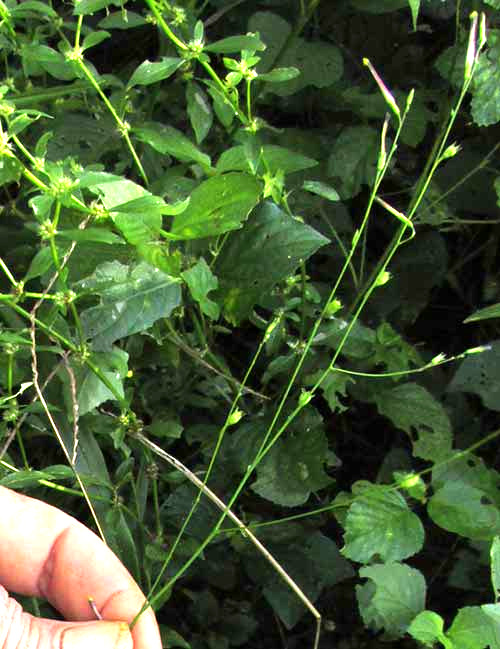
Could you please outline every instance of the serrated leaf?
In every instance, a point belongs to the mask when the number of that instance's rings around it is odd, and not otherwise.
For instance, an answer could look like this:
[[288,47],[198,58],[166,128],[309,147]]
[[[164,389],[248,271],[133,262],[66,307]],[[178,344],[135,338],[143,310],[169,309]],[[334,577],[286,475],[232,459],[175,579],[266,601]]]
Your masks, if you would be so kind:
[[430,499],[428,505],[428,512],[433,521],[442,528],[464,537],[482,540],[489,540],[500,533],[500,511],[498,505],[492,501],[484,491],[459,480],[445,483]]
[[216,167],[218,171],[222,173],[226,171],[234,170],[249,171],[253,174],[263,173],[268,169],[271,174],[275,174],[281,170],[285,175],[316,166],[319,163],[313,159],[280,146],[274,145],[264,145],[261,149],[258,161],[256,165],[249,159],[244,145],[238,145],[223,152],[218,161]]
[[216,53],[230,53],[239,52],[243,50],[247,50],[256,51],[265,49],[264,45],[258,36],[254,34],[249,34],[245,35],[240,35],[230,36],[204,46],[204,51],[208,51]]
[[337,186],[342,198],[350,198],[356,195],[361,189],[362,185],[370,185],[375,176],[379,144],[379,135],[375,129],[367,126],[349,126],[344,129],[338,137],[335,142],[328,160],[328,175],[339,179]]
[[[79,411],[79,415],[83,416],[108,400],[116,401],[116,397],[91,369],[86,365],[74,363],[72,368],[76,383],[76,394]],[[90,360],[103,374],[122,399],[124,395],[123,381],[128,371],[128,353],[114,346],[110,351],[92,354]],[[65,381],[66,390],[65,396],[68,406],[68,411],[71,412],[72,395],[69,390],[69,382]]]
[[182,65],[183,60],[177,57],[163,57],[159,62],[152,62],[148,60],[141,63],[134,71],[127,85],[128,89],[138,85],[142,85],[146,86],[169,78]]
[[201,258],[194,266],[181,274],[188,285],[191,294],[194,300],[198,302],[202,311],[213,320],[218,320],[220,313],[220,309],[218,304],[207,297],[208,293],[218,287],[218,281],[215,275],[211,271],[204,258]]
[[219,176],[215,176],[204,181],[192,192],[189,205],[181,214],[175,217],[171,230],[172,234],[184,239],[198,239],[221,234],[239,228],[250,212],[259,201],[263,185],[254,177],[244,173],[229,173]]
[[475,122],[478,126],[488,126],[497,123],[500,119],[500,67],[497,62],[500,60],[500,30],[491,30],[488,35],[488,50],[480,55],[477,67],[474,72],[473,79],[473,96],[471,106],[472,115]]
[[92,340],[93,348],[97,351],[104,351],[109,349],[114,341],[148,329],[159,319],[168,317],[181,302],[181,292],[179,283],[167,275],[145,263],[141,263],[134,267],[125,266],[116,261],[105,263],[98,267],[93,275],[75,285],[81,289],[90,288],[100,295],[100,304],[82,311],[81,318],[83,330],[86,337]]
[[211,162],[209,156],[203,153],[180,131],[170,126],[166,126],[159,123],[151,122],[133,130],[133,132],[138,139],[148,144],[158,152],[164,154],[168,154],[182,161],[193,161],[198,163],[203,166],[210,167]]
[[224,306],[225,316],[232,322],[239,322],[249,315],[254,304],[277,283],[286,278],[303,262],[329,241],[317,231],[285,213],[272,203],[265,203],[255,211],[251,218],[240,232],[233,233],[223,248],[217,259],[215,271],[219,279]]
[[473,322],[492,318],[496,318],[500,317],[500,303],[499,303],[483,308],[476,311],[465,319],[464,322],[465,323]]
[[[274,556],[312,602],[316,601],[324,587],[333,586],[343,580],[352,577],[354,573],[349,563],[341,556],[335,543],[318,531],[307,534],[303,539],[281,544],[274,543],[271,548]],[[253,554],[245,559],[245,566],[250,578],[262,587],[263,595],[288,629],[292,629],[307,611],[304,605],[263,558]]]
[[[407,383],[388,389],[384,390],[375,394],[375,402],[380,413],[390,419],[394,425],[408,433],[412,441],[415,456],[436,462],[440,459],[448,457],[452,444],[451,423],[443,406],[423,387],[414,383]],[[416,430],[418,439],[414,440],[413,435]]]
[[479,395],[485,407],[495,411],[500,411],[500,341],[492,341],[489,349],[481,353],[469,355],[462,361],[451,382],[448,387],[448,391],[469,392]]
[[426,610],[418,614],[408,628],[408,633],[420,643],[428,647],[433,647],[436,642],[440,642],[447,649],[454,649],[450,640],[446,638],[443,629],[444,622],[441,616],[432,611]]
[[354,561],[362,563],[368,563],[378,554],[383,561],[398,561],[414,555],[422,548],[424,539],[424,529],[419,517],[410,510],[403,496],[398,491],[388,491],[385,486],[372,485],[364,490],[362,494],[355,498],[348,511],[345,524],[344,547],[342,551],[343,555]]
[[327,440],[321,427],[317,426],[309,430],[304,429],[299,433],[285,440],[279,439],[257,467],[257,480],[252,486],[252,490],[264,498],[282,506],[290,507],[304,504],[312,493],[329,485],[332,481],[324,471],[323,465],[327,449]]
[[213,113],[207,96],[203,89],[197,84],[193,82],[189,82],[186,87],[187,110],[190,119],[191,125],[195,133],[196,139],[198,145],[203,141],[210,131],[213,121]]
[[360,577],[370,579],[368,583],[362,586],[357,586],[356,591],[360,612],[366,625],[376,630],[384,629],[389,634],[399,637],[405,633],[413,620],[425,607],[426,587],[425,580],[421,572],[404,564],[393,562],[361,568],[359,572]]

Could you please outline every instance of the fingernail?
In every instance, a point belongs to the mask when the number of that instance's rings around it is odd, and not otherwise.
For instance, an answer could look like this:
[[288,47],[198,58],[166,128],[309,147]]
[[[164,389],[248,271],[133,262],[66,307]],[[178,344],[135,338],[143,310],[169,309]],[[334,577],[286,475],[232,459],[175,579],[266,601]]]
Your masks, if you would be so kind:
[[90,647],[95,647],[95,649],[133,649],[133,643],[131,634],[128,625],[123,622],[100,621],[88,624],[83,624],[66,629],[63,633],[61,639],[61,649],[87,649]]

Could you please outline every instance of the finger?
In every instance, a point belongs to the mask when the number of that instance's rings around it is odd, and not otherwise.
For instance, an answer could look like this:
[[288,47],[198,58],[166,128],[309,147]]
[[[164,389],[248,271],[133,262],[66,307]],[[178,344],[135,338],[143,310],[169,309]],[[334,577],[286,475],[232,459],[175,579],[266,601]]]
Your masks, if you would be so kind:
[[101,649],[133,649],[132,637],[127,625],[123,622],[100,622],[71,624],[34,617],[24,612],[18,602],[8,596],[7,590],[0,586],[0,646],[21,649],[32,647],[39,649],[52,649],[56,647],[63,649],[85,649],[90,646],[95,646]]
[[[94,614],[88,602],[88,596],[92,597],[103,618],[107,620],[122,620],[130,623],[143,605],[145,597],[124,566],[107,546],[90,530],[68,515],[47,504],[0,487],[0,510],[2,514],[2,526],[0,532],[0,581],[9,590],[24,594],[44,597],[68,619],[77,620],[94,620]],[[161,649],[161,642],[158,628],[153,611],[149,607],[139,619],[132,632],[135,649]]]

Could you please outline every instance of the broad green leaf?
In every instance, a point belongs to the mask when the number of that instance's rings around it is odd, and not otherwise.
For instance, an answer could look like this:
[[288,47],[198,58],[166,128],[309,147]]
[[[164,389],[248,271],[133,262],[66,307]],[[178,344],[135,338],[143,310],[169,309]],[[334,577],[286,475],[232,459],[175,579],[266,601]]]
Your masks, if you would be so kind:
[[[315,531],[288,543],[278,543],[271,541],[269,545],[274,557],[299,586],[312,602],[316,601],[325,587],[331,587],[345,579],[351,578],[354,573],[349,563],[341,556],[337,547],[333,541],[319,532]],[[244,559],[245,568],[250,578],[260,586],[264,596],[287,629],[292,629],[307,612],[304,605],[276,573],[265,559],[252,553]]]
[[460,609],[457,614],[447,633],[448,638],[453,642],[453,649],[486,649],[487,646],[493,649],[497,649],[500,645],[498,639],[498,627],[496,630],[492,628],[491,620],[479,606],[473,606]]
[[266,73],[262,73],[258,75],[259,80],[273,83],[289,81],[296,78],[300,75],[300,71],[295,67],[279,67],[281,68],[276,68]]
[[471,105],[472,115],[475,122],[478,126],[487,126],[495,124],[500,120],[500,67],[498,63],[500,59],[500,30],[491,30],[488,35],[488,48],[486,52],[481,53],[478,64],[473,76],[473,97]]
[[240,35],[230,36],[204,46],[204,51],[208,51],[216,53],[228,53],[239,52],[243,50],[249,50],[256,51],[265,49],[264,45],[258,36],[254,34],[249,34],[245,35]]
[[181,214],[175,217],[171,231],[176,236],[186,239],[195,239],[208,237],[221,234],[239,228],[250,212],[259,201],[262,189],[261,183],[254,177],[244,173],[230,173],[212,177],[204,181],[192,192],[189,205]]
[[133,267],[125,266],[116,261],[105,263],[98,267],[93,275],[79,282],[76,287],[82,289],[90,288],[100,295],[100,304],[82,311],[81,320],[85,336],[91,339],[95,351],[108,351],[114,341],[148,329],[159,319],[168,317],[181,302],[181,292],[179,282],[143,262]]
[[57,17],[57,13],[47,3],[34,0],[26,0],[20,4],[11,6],[9,8],[9,12],[11,16],[17,19],[29,17],[33,17],[46,16],[53,19]]
[[138,547],[133,537],[123,511],[120,507],[116,506],[109,510],[104,519],[104,531],[107,542],[110,547],[128,569],[136,581],[140,581],[141,575],[140,563],[137,548]]
[[[72,368],[76,382],[76,394],[79,411],[79,415],[83,416],[106,401],[115,401],[116,397],[91,369],[86,365],[73,363]],[[128,353],[114,346],[109,352],[92,353],[89,360],[99,369],[122,399],[124,396],[123,382],[128,370]],[[65,397],[68,409],[71,413],[72,396],[69,383],[61,371],[60,376],[65,385]]]
[[458,451],[451,451],[448,457],[448,462],[441,464],[437,464],[433,467],[432,474],[432,486],[435,492],[448,483],[455,482],[465,483],[469,486],[480,490],[488,498],[493,502],[496,502],[500,491],[500,473],[494,469],[487,467],[484,461],[470,452],[465,455],[462,452]]
[[487,4],[495,8],[496,9],[500,9],[500,0],[485,0],[486,4]]
[[428,512],[433,521],[442,528],[464,537],[481,540],[490,540],[496,535],[500,534],[500,510],[497,504],[491,500],[483,490],[473,487],[466,483],[458,480],[447,482],[430,498],[428,505]]
[[377,555],[384,561],[397,561],[407,558],[420,551],[423,545],[424,537],[424,529],[419,517],[410,510],[403,496],[398,491],[388,491],[386,486],[374,485],[367,488],[357,497],[349,508],[345,524],[344,547],[342,551],[343,555],[354,561],[362,563],[369,563]]
[[465,323],[473,322],[493,318],[500,318],[500,303],[499,303],[483,308],[476,311],[465,319],[464,322]]
[[277,145],[265,145],[262,147],[258,162],[256,166],[249,160],[244,145],[238,145],[223,152],[218,161],[216,166],[217,170],[221,173],[232,170],[250,171],[253,174],[262,174],[269,169],[270,174],[276,174],[279,170],[286,174],[291,173],[313,167],[317,165],[317,161]]
[[97,45],[106,39],[112,37],[110,33],[106,31],[92,31],[85,37],[81,46],[82,51],[89,49]]
[[452,85],[458,88],[462,85],[464,78],[466,54],[467,43],[463,40],[456,45],[448,48],[443,51],[437,59],[435,63],[436,68],[443,78],[447,79]]
[[[376,343],[376,332],[372,329],[364,325],[358,320],[351,329],[348,337],[344,343],[342,350],[342,354],[351,359],[366,359],[372,356]],[[333,317],[329,322],[321,326],[314,340],[314,344],[320,346],[326,346],[333,349],[337,349],[344,337],[349,323],[342,318]]]
[[22,45],[20,52],[25,65],[32,63],[40,67],[54,77],[58,79],[66,81],[74,79],[78,76],[73,67],[60,52],[45,45],[37,44]]
[[140,64],[133,73],[127,85],[128,88],[138,85],[149,85],[166,79],[172,75],[183,63],[182,59],[175,57],[163,57],[159,62],[152,62],[147,60]]
[[73,15],[85,15],[92,14],[98,11],[111,5],[118,6],[121,4],[119,0],[76,0],[74,6]]
[[198,302],[202,311],[213,320],[218,320],[220,313],[220,309],[217,303],[207,297],[208,293],[218,287],[218,281],[211,271],[204,258],[201,258],[195,265],[188,270],[183,272],[182,275],[188,286],[193,299]]
[[203,89],[197,84],[193,82],[189,82],[186,86],[187,109],[191,124],[196,136],[196,140],[198,145],[203,141],[208,134],[212,126],[213,120],[213,113],[207,96]]
[[377,631],[383,629],[391,635],[400,637],[404,634],[415,617],[425,609],[426,586],[424,578],[420,571],[395,561],[383,564],[360,568],[360,577],[371,580],[364,585],[355,587],[361,615],[366,625]]
[[150,122],[141,127],[133,129],[134,134],[139,140],[148,144],[158,152],[164,154],[168,154],[182,161],[194,161],[205,167],[210,167],[211,162],[209,156],[203,153],[180,131],[170,126],[166,126],[155,122]]
[[312,493],[329,485],[332,481],[324,471],[323,465],[328,445],[325,435],[318,419],[314,417],[312,426],[305,427],[298,433],[286,439],[280,438],[274,445],[258,466],[257,471],[257,480],[252,486],[252,490],[273,503],[288,507],[298,506],[304,504]]
[[44,247],[40,248],[31,262],[23,281],[27,282],[31,279],[33,279],[42,275],[52,267],[54,263],[52,251],[49,245]]
[[493,539],[490,550],[491,574],[491,578],[495,601],[498,602],[500,599],[500,536],[495,536]]
[[300,221],[289,216],[272,203],[266,202],[253,213],[252,217],[241,231],[233,233],[224,246],[216,261],[215,272],[219,279],[221,293],[224,305],[224,313],[227,319],[234,323],[239,322],[249,316],[254,305],[260,297],[270,290],[279,282],[290,276],[300,264],[329,242],[323,235]]
[[445,635],[443,629],[444,621],[442,617],[433,611],[425,610],[417,615],[410,625],[407,632],[418,642],[428,647],[434,647],[438,641],[447,649],[453,649],[453,644]]
[[448,387],[448,391],[469,392],[479,395],[485,407],[495,411],[500,411],[500,339],[492,342],[489,349],[481,353],[469,355],[462,361],[451,382]]
[[124,242],[120,237],[106,229],[96,228],[89,227],[83,230],[77,229],[73,229],[59,230],[57,233],[57,238],[72,241],[83,242],[81,241],[92,242],[98,242],[108,244],[123,244]]
[[170,250],[168,245],[163,241],[156,241],[154,240],[143,243],[135,244],[137,253],[140,257],[150,265],[157,268],[167,274],[177,278],[180,274],[182,263],[182,253],[178,250],[174,251]]
[[[293,94],[310,85],[320,88],[329,86],[341,79],[343,72],[343,60],[339,49],[331,44],[323,41],[310,42],[298,36],[289,44],[279,62],[280,66],[299,69],[300,74],[294,78],[275,85],[271,83],[265,87],[266,91],[285,96]],[[290,24],[279,16],[271,12],[257,12],[250,18],[248,26],[250,30],[258,32],[267,47],[261,56],[261,60],[257,67],[257,73],[269,73],[291,32]]]
[[[448,457],[452,444],[451,423],[444,408],[425,388],[415,383],[405,383],[392,388],[383,390],[375,394],[375,402],[380,413],[390,419],[395,426],[405,431],[412,438],[414,456],[435,462]],[[415,431],[418,437],[414,438]]]
[[328,160],[328,175],[337,179],[336,185],[342,198],[350,198],[358,194],[361,189],[362,185],[369,185],[374,181],[378,154],[380,136],[376,130],[368,126],[348,126],[340,134],[334,143],[332,151]]
[[115,224],[120,230],[128,242],[133,245],[139,245],[148,243],[157,239],[162,225],[162,219],[160,214],[152,212],[152,213],[145,212],[140,214],[130,213],[117,213],[113,219]]
[[140,26],[145,25],[147,21],[144,17],[132,11],[124,9],[120,11],[111,12],[98,23],[98,26],[103,29],[118,29],[125,30]]
[[415,31],[417,28],[417,23],[420,6],[420,0],[408,0],[408,3],[410,7],[412,18],[413,30]]
[[0,159],[0,187],[7,184],[14,182],[18,182],[21,176],[22,166],[20,162],[15,158],[8,157],[3,155]]
[[481,609],[487,621],[487,626],[489,627],[490,637],[490,646],[494,649],[500,649],[500,604],[486,604],[481,606]]
[[319,181],[304,181],[302,188],[307,191],[311,193],[315,194],[330,201],[335,202],[340,201],[340,197],[334,188],[327,184]]

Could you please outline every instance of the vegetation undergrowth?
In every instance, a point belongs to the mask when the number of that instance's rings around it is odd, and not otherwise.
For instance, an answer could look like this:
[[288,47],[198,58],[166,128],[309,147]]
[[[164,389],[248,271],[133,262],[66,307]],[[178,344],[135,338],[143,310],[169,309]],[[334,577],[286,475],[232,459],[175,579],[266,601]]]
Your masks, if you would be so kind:
[[[0,181],[4,204],[0,226],[0,483],[58,505],[94,528],[129,568],[157,613],[165,646],[192,648],[327,646],[442,646],[448,649],[500,647],[500,479],[495,442],[500,435],[500,362],[498,262],[500,175],[496,161],[500,115],[499,0],[340,0],[334,4],[319,0],[204,0],[127,2],[82,0],[72,3],[0,0],[0,39],[4,76],[0,89]],[[46,602],[25,600],[24,607],[37,614],[52,615]]]

